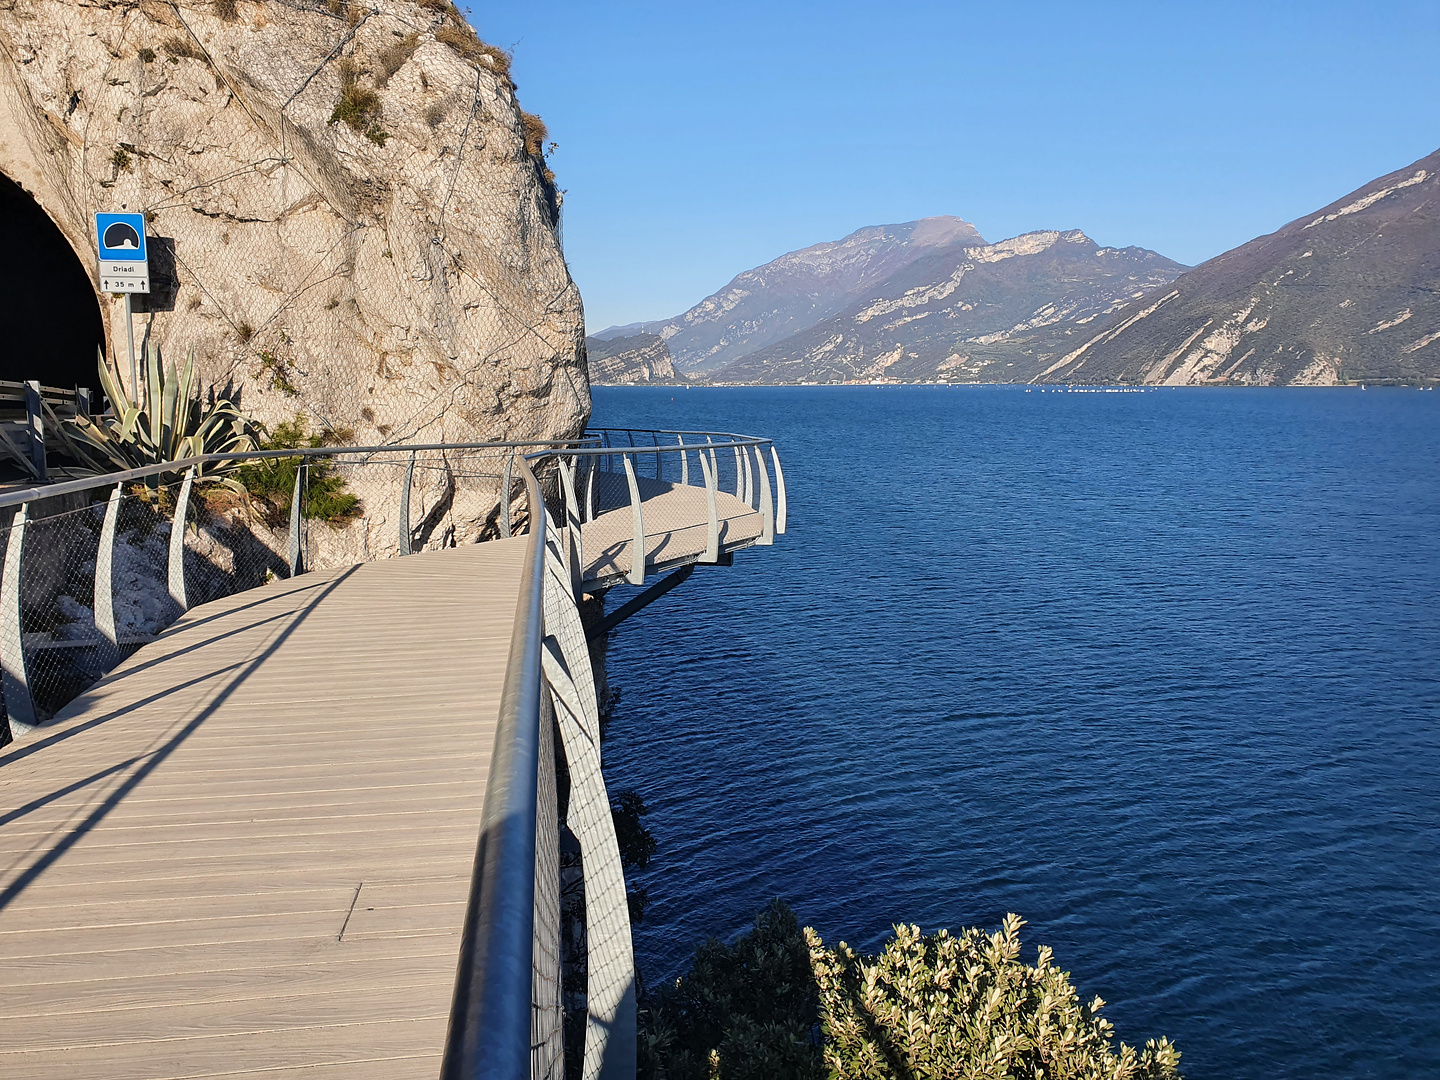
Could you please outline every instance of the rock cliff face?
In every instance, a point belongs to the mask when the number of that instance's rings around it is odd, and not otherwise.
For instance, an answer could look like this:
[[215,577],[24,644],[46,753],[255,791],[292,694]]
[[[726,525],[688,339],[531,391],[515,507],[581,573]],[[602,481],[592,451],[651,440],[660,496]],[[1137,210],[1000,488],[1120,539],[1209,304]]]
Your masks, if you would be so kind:
[[776,383],[886,379],[1010,382],[1028,380],[1089,335],[1089,325],[1155,286],[1172,281],[1185,267],[1146,249],[1100,247],[1079,230],[1032,232],[993,244],[962,243],[933,250],[867,288],[839,312],[790,337],[734,361],[713,374],[716,381]]
[[595,384],[640,384],[656,382],[675,382],[678,378],[670,352],[664,340],[657,335],[643,334],[606,339],[591,338],[586,341],[591,379]]
[[712,371],[728,362],[803,331],[842,310],[872,286],[941,247],[985,243],[973,226],[956,217],[935,217],[902,224],[865,227],[839,240],[802,248],[737,276],[725,287],[674,319],[605,331],[599,336],[608,337],[638,330],[663,337],[680,371]]
[[[124,210],[146,214],[156,289],[137,318],[136,332],[178,359],[192,347],[206,382],[238,389],[244,410],[269,423],[304,413],[315,426],[351,430],[357,443],[553,437],[577,433],[590,412],[581,305],[556,236],[557,198],[542,156],[543,125],[519,111],[505,55],[479,42],[448,0],[192,0],[180,3],[13,0],[0,6],[0,170],[24,187],[56,223],[94,282],[96,272],[92,212]],[[110,356],[125,356],[122,309],[103,299]]]
[[1267,235],[1218,256],[1125,307],[1041,374],[1041,380],[1055,382],[1128,382],[1162,384],[1316,385],[1373,381],[1424,383],[1440,380],[1440,154],[1439,150]]

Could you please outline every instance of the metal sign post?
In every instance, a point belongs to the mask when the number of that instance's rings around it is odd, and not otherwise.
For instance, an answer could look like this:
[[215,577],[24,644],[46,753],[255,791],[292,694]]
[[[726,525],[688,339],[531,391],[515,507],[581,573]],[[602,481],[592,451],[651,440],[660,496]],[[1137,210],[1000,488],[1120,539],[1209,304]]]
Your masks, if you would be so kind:
[[141,399],[133,332],[132,293],[150,293],[144,215],[137,213],[95,213],[101,292],[124,295],[126,326],[130,366],[130,389],[137,406]]

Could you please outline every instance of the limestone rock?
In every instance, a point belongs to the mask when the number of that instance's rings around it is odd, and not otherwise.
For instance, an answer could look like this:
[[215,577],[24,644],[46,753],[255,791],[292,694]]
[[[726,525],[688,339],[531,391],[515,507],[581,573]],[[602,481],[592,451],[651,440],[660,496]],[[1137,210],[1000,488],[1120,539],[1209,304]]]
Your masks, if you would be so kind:
[[802,332],[841,311],[888,278],[938,249],[985,242],[971,224],[955,217],[933,217],[901,224],[864,227],[838,240],[798,249],[735,277],[726,286],[673,319],[604,329],[595,336],[607,338],[646,332],[663,338],[681,372],[707,372]]
[[[576,434],[589,416],[582,307],[559,243],[557,197],[530,123],[519,108],[503,55],[480,44],[445,0],[219,0],[109,2],[14,0],[0,8],[0,169],[26,189],[53,219],[95,280],[95,210],[144,212],[157,288],[135,330],[177,359],[192,347],[206,383],[239,391],[243,409],[269,424],[304,413],[314,425],[350,431],[356,443],[556,437]],[[118,303],[103,299],[111,357],[126,355]]]
[[606,339],[591,338],[587,340],[589,367],[593,380],[598,384],[637,384],[685,381],[678,377],[666,342],[656,334],[638,334],[630,336]]

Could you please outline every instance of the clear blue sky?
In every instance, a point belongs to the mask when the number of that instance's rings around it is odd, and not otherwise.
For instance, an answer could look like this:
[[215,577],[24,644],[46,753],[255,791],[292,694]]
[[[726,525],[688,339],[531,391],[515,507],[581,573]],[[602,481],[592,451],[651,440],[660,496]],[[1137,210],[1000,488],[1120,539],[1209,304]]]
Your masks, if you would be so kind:
[[459,0],[484,39],[513,50],[521,106],[544,117],[559,148],[551,160],[564,196],[566,254],[586,302],[588,328],[676,315],[742,271],[795,248],[841,236],[864,225],[951,213],[971,221],[989,241],[1040,228],[1081,228],[1102,244],[1144,246],[1193,264],[1261,234],[1440,147],[1440,2],[1136,3],[750,2],[607,2],[603,0]]

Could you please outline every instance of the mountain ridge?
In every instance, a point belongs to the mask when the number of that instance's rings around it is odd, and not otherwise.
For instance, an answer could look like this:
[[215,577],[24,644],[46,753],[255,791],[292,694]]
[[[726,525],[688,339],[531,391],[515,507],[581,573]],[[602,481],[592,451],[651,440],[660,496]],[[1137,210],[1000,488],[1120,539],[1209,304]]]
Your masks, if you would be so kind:
[[664,339],[680,371],[707,371],[805,329],[838,311],[866,287],[933,251],[960,243],[985,243],[972,224],[954,216],[939,216],[897,224],[865,226],[840,238],[788,252],[766,263],[736,275],[726,285],[676,317],[609,328],[591,336],[598,340],[644,333]]
[[1208,260],[1104,322],[1093,334],[1036,376],[1034,381],[1260,385],[1328,385],[1356,381],[1433,382],[1440,378],[1440,153],[1439,149],[1277,229]]
[[872,379],[986,381],[1025,381],[1069,348],[1077,327],[1118,309],[1154,286],[1173,280],[1185,267],[1146,249],[1101,247],[1080,230],[1038,230],[994,243],[954,246],[933,251],[891,275],[837,314],[797,334],[731,362],[714,373],[716,381],[753,382],[867,381]]

